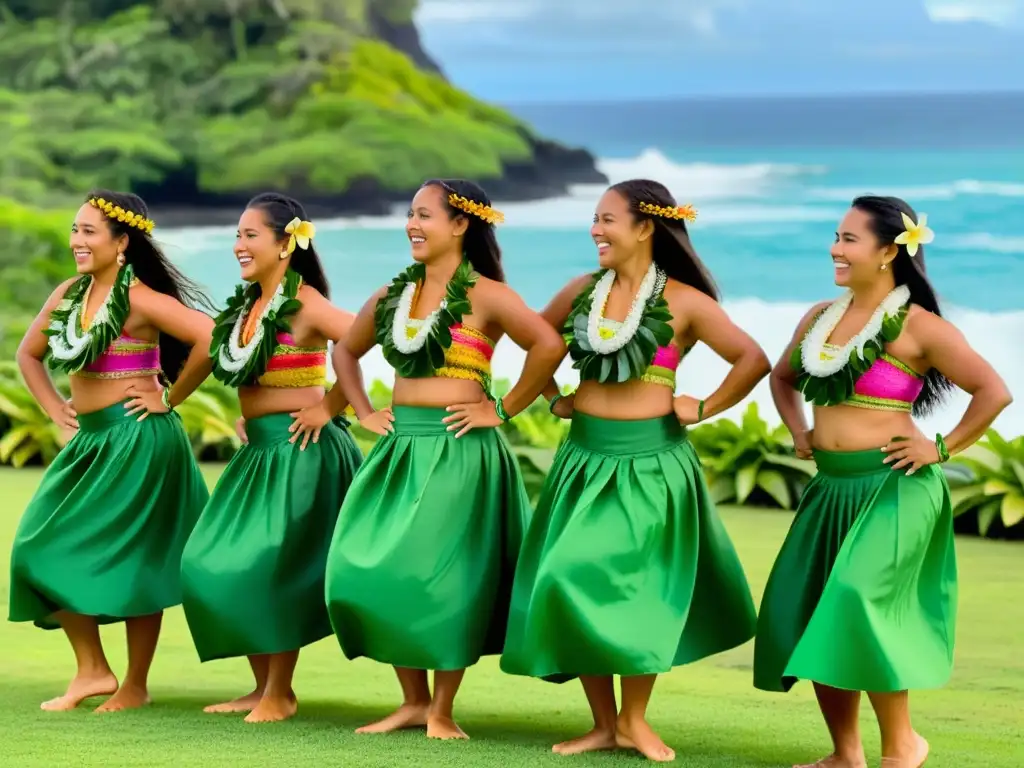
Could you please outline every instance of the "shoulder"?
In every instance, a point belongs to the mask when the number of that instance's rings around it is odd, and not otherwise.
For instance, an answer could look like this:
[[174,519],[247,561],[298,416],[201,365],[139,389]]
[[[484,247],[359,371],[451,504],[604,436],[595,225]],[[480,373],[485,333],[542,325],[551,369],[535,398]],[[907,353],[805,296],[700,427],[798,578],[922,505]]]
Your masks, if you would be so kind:
[[63,281],[57,286],[51,294],[50,298],[58,301],[62,299],[71,287],[84,279],[84,276],[77,276]]
[[710,310],[719,310],[720,304],[717,300],[694,287],[669,278],[666,282],[663,297],[673,311],[673,316],[689,310],[700,312]]
[[328,300],[315,288],[304,283],[299,287],[296,298],[304,304],[320,304]]
[[943,334],[947,334],[956,329],[951,323],[940,316],[916,304],[911,304],[908,310],[904,328],[915,338],[933,338]]

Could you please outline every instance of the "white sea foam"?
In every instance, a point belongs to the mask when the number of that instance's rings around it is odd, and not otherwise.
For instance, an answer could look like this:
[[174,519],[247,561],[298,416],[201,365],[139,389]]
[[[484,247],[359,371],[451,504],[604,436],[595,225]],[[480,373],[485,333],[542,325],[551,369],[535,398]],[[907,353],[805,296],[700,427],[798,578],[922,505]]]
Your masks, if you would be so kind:
[[[913,201],[916,205],[925,201],[937,201],[952,200],[962,196],[1024,197],[1024,184],[1011,182],[999,182],[964,179],[941,184],[896,186],[871,189],[871,194],[890,195]],[[807,198],[812,200],[848,202],[868,191],[860,187],[812,187],[806,191]]]
[[944,245],[949,249],[968,251],[985,251],[1003,254],[1024,254],[1024,237],[1016,236],[999,236],[984,232],[979,232],[950,237]]

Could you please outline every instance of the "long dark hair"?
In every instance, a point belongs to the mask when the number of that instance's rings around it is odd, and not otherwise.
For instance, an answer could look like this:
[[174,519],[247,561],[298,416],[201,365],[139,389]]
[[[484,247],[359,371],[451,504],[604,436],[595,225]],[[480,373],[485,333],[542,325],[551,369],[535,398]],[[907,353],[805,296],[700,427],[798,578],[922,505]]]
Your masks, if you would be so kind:
[[[293,219],[308,220],[305,210],[297,200],[279,193],[266,192],[257,195],[248,202],[247,208],[263,211],[267,226],[272,229],[279,239],[285,239],[289,236],[284,230]],[[313,243],[311,241],[308,248],[304,249],[297,245],[290,257],[290,267],[301,276],[303,282],[315,289],[326,298],[330,298],[330,288],[320,259]]]
[[[851,204],[853,208],[869,215],[869,227],[881,246],[894,245],[896,237],[906,230],[902,217],[904,213],[916,223],[919,218],[911,206],[903,200],[895,197],[873,196],[858,196]],[[897,254],[891,265],[896,286],[905,285],[910,289],[911,302],[941,317],[941,312],[937,295],[926,274],[924,247],[920,245],[915,256],[911,257],[905,245],[897,245]],[[913,406],[913,415],[922,416],[933,410],[955,386],[937,370],[933,368],[926,374],[921,394]]]
[[693,287],[715,300],[720,301],[719,291],[712,276],[698,256],[693,246],[684,220],[667,218],[640,211],[640,203],[646,203],[661,207],[676,208],[678,204],[667,188],[659,182],[645,179],[634,179],[613,184],[609,189],[618,193],[627,200],[630,210],[637,221],[648,219],[654,223],[654,232],[652,248],[653,260],[670,278]]
[[436,186],[448,194],[442,195],[449,218],[463,216],[467,218],[468,224],[463,240],[463,254],[469,261],[475,271],[487,278],[501,282],[506,282],[501,260],[501,250],[497,240],[495,226],[472,214],[467,214],[451,205],[448,200],[448,195],[454,194],[486,206],[491,206],[492,202],[485,191],[474,182],[460,179],[432,179],[424,182],[423,187]]
[[[133,267],[134,273],[141,283],[153,290],[166,295],[191,308],[212,313],[217,310],[199,286],[179,271],[170,261],[146,232],[104,215],[113,237],[127,236],[128,244],[124,252],[125,262]],[[175,383],[190,352],[190,346],[170,335],[161,333],[159,341],[161,367],[168,382]],[[125,210],[149,218],[149,208],[139,195],[96,188],[86,196],[86,202],[96,199],[104,199]]]

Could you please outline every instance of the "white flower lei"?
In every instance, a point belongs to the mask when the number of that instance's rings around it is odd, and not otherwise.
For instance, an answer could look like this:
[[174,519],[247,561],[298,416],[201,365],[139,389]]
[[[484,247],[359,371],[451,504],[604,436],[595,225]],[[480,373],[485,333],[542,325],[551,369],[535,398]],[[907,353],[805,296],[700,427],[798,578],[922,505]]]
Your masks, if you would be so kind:
[[878,335],[885,317],[895,315],[910,299],[910,289],[902,284],[894,289],[879,305],[862,330],[841,347],[836,349],[827,356],[823,354],[828,340],[852,302],[853,294],[849,292],[828,307],[816,320],[808,331],[801,345],[801,361],[805,372],[815,377],[824,378],[839,372],[848,364],[852,350],[856,349],[859,356],[863,355],[865,345]]
[[592,302],[588,318],[587,339],[594,352],[603,355],[613,354],[627,345],[638,331],[646,305],[653,295],[663,289],[667,278],[665,274],[652,263],[643,279],[626,317],[608,339],[602,338],[600,332],[604,311],[616,274],[614,270],[608,269],[594,287],[591,298]]
[[237,317],[226,345],[222,345],[219,352],[219,363],[222,368],[232,373],[238,372],[244,368],[255,351],[259,346],[264,334],[264,326],[263,321],[270,312],[279,308],[287,298],[284,294],[283,281],[277,287],[271,299],[264,307],[257,322],[256,328],[253,335],[248,344],[242,345],[241,338],[245,324],[251,309],[255,302],[255,298],[246,304],[245,308]]
[[400,297],[398,306],[393,317],[391,333],[393,342],[398,351],[407,355],[416,353],[423,348],[437,321],[440,314],[447,306],[447,301],[443,298],[438,308],[432,312],[422,321],[413,337],[409,339],[407,330],[411,322],[411,315],[413,299],[416,291],[416,283],[408,281]]
[[[90,277],[91,281],[82,298],[72,309],[66,322],[51,321],[49,328],[59,333],[48,337],[48,345],[52,354],[56,359],[64,361],[74,359],[92,342],[94,330],[105,324],[109,318],[109,304],[114,292],[114,286],[110,290],[85,331],[81,331],[81,316],[96,279]],[[63,300],[57,309],[65,309],[66,305]]]

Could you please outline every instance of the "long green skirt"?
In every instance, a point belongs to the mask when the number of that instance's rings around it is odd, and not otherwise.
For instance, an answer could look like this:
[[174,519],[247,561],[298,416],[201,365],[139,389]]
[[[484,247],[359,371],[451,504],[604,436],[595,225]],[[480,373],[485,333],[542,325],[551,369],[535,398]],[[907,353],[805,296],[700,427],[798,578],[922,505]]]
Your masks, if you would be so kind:
[[529,503],[517,462],[502,436],[494,429],[473,430],[457,440],[441,421],[448,413],[442,408],[394,406],[395,432],[376,442],[345,500],[328,558],[326,595],[331,621],[343,651],[348,658],[364,656],[380,662],[417,669],[454,670],[470,667],[483,655],[501,653],[506,626],[509,596],[515,565],[529,513]]
[[942,686],[951,675],[954,645],[957,581],[949,490],[941,469],[933,464],[909,476],[882,463],[885,454],[878,450],[852,452],[815,452],[818,473],[805,490],[794,520],[771,573],[762,601],[755,646],[754,686],[766,691],[788,691],[800,678],[842,689],[873,692],[889,692]]
[[60,610],[96,617],[101,624],[152,614],[181,603],[180,555],[209,494],[177,414],[152,414],[140,422],[119,403],[96,412],[78,414],[79,431],[60,452],[48,468],[15,533],[11,562],[10,621],[31,621],[48,630],[59,627],[52,614]]
[[749,587],[736,552],[714,508],[695,452],[674,416],[636,421],[616,421],[575,413],[568,438],[555,457],[524,544],[516,574],[506,644],[500,667],[506,672],[562,682],[579,675],[654,675],[742,644],[754,636],[755,614]]
[[201,661],[240,656],[278,653],[296,650],[332,634],[323,599],[325,562],[332,533],[345,493],[363,457],[346,429],[333,421],[322,430],[318,443],[309,443],[305,451],[289,443],[292,418],[284,413],[262,416],[245,422],[248,441],[228,463],[185,549],[181,565],[185,615]]

